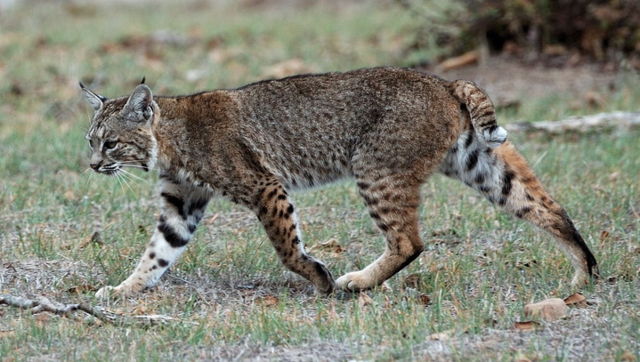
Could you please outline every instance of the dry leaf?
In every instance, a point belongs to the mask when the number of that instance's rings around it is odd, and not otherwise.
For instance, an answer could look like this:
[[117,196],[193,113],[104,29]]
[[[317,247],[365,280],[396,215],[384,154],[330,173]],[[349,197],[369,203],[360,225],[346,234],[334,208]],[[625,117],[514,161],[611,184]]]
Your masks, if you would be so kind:
[[90,237],[86,237],[78,246],[79,249],[82,249],[92,243],[99,245],[103,245],[104,244],[102,240],[101,235],[99,231],[95,231]]
[[564,299],[565,304],[569,306],[573,306],[581,308],[583,308],[587,307],[587,304],[586,299],[583,295],[579,293],[576,293]]
[[609,181],[614,182],[619,178],[620,174],[621,173],[617,171],[612,173],[608,176]]
[[51,318],[51,314],[50,314],[47,312],[43,312],[35,315],[34,318],[38,324],[43,324],[48,322]]
[[531,362],[531,359],[530,359],[523,354],[522,353],[518,353],[514,358],[514,362]]
[[14,330],[0,330],[0,339],[2,338],[14,336],[15,332]]
[[539,317],[547,321],[553,321],[559,319],[567,315],[568,310],[567,306],[563,300],[559,298],[550,298],[537,303],[533,303],[529,304],[524,307],[524,315],[531,317]]
[[448,340],[455,330],[454,329],[451,329],[432,334],[428,337],[431,340],[445,341]]
[[364,307],[373,303],[373,299],[370,296],[363,292],[361,292],[358,297],[359,306]]
[[256,298],[255,300],[256,304],[258,304],[264,306],[268,306],[268,307],[277,305],[279,301],[279,300],[276,296],[270,295],[265,295],[267,296]]
[[132,314],[135,315],[144,315],[148,314],[149,310],[148,309],[145,305],[138,305],[133,309]]
[[418,296],[418,302],[423,305],[426,306],[430,304],[431,302],[430,298],[429,296],[425,294],[422,294]]
[[605,230],[602,230],[600,234],[600,240],[601,242],[606,240],[609,236],[610,235],[609,231]]
[[316,244],[309,248],[310,251],[324,251],[331,252],[337,254],[343,253],[344,249],[338,242],[335,238],[332,238],[324,242]]
[[590,91],[585,93],[584,98],[586,102],[590,107],[597,108],[604,106],[605,102],[605,101],[604,97],[600,94],[594,91]]
[[620,357],[620,361],[629,362],[636,362],[637,359],[633,353],[629,351],[624,351]]
[[405,278],[403,282],[403,287],[406,288],[412,288],[417,289],[420,283],[421,279],[421,275],[419,273],[415,273],[407,276]]
[[69,201],[73,201],[77,198],[72,190],[68,190],[64,193],[63,197]]
[[97,291],[96,287],[92,285],[84,284],[85,285],[80,285],[71,287],[67,289],[67,292],[75,294],[84,294],[88,292],[92,292]]
[[537,330],[535,329],[540,329],[541,327],[540,323],[533,321],[525,321],[523,322],[515,322],[514,327],[519,330],[528,331]]

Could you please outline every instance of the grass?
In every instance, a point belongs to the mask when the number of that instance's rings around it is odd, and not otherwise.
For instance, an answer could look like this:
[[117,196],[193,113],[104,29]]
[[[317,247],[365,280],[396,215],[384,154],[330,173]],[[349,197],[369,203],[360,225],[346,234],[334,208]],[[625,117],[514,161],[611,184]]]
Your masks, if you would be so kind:
[[[384,287],[362,295],[315,298],[309,283],[283,269],[254,215],[224,200],[215,200],[187,252],[156,289],[130,300],[110,302],[108,309],[127,314],[166,314],[179,320],[164,325],[104,325],[45,314],[33,315],[4,307],[0,308],[0,359],[253,359],[502,359],[613,359],[638,358],[639,344],[640,187],[636,179],[640,171],[638,130],[551,139],[513,135],[514,140],[548,188],[567,209],[598,258],[604,280],[581,290],[592,303],[587,309],[573,309],[568,319],[546,324],[541,332],[514,331],[513,322],[523,320],[522,305],[548,297],[565,297],[576,291],[568,286],[572,271],[568,262],[551,243],[551,238],[495,209],[464,186],[436,175],[423,187],[422,236],[428,242],[425,253]],[[381,64],[406,64],[400,49],[411,41],[406,33],[412,20],[391,6],[369,3],[324,7],[266,9],[195,2],[182,6],[160,3],[154,11],[140,6],[57,5],[41,4],[33,9],[14,8],[0,16],[0,180],[0,292],[28,296],[45,295],[57,300],[95,303],[92,288],[117,284],[130,273],[154,227],[154,175],[138,174],[149,181],[123,185],[87,171],[87,146],[83,136],[91,116],[76,87],[80,78],[110,97],[127,93],[143,74],[158,93],[188,93],[199,89],[232,87],[273,75],[286,60],[297,59],[299,69],[311,71],[343,70]],[[382,252],[383,243],[350,181],[294,196],[308,250],[326,262],[335,276],[364,267]],[[500,122],[560,118],[593,110],[575,109],[566,97],[551,94],[547,98],[524,100],[518,109],[500,112]],[[619,80],[601,110],[634,110],[640,95],[637,76],[627,75]],[[161,44],[137,36],[153,34],[160,28],[182,37],[173,43]],[[344,249],[340,252],[319,245],[333,239]],[[97,230],[102,243],[86,242]]]

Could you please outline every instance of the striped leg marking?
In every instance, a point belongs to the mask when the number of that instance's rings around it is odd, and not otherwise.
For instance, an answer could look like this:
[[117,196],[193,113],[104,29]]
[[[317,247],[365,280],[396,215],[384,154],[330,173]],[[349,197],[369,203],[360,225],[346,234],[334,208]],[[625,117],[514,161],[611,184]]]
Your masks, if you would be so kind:
[[161,188],[162,210],[150,242],[147,247],[133,273],[117,287],[104,287],[97,292],[96,297],[106,297],[110,295],[132,295],[154,285],[164,273],[178,258],[182,254],[193,235],[199,222],[203,216],[209,200],[211,196],[206,190],[189,185],[179,185],[163,181]]

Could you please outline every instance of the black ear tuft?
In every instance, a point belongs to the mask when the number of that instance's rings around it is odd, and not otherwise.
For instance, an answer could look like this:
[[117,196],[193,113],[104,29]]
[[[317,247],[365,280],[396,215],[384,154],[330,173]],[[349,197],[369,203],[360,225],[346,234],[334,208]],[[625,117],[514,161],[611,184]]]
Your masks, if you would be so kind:
[[140,83],[141,84],[145,84],[146,77],[144,75]]
[[107,100],[107,98],[98,94],[97,94],[88,88],[84,86],[83,82],[79,82],[79,85],[87,100],[91,105],[94,110],[97,111],[100,109]]

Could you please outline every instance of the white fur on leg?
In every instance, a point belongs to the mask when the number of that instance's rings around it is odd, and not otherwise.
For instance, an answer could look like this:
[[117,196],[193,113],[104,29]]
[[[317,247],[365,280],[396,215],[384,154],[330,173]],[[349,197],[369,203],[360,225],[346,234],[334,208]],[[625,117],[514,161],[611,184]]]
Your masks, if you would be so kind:
[[484,129],[482,132],[482,137],[489,147],[493,148],[497,147],[505,142],[509,133],[502,127],[499,126],[491,131],[488,129]]

